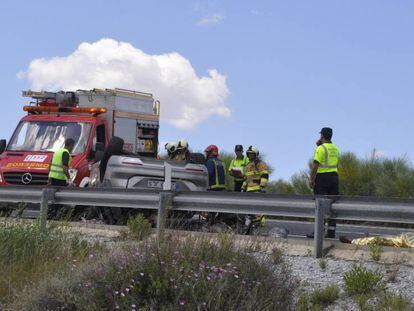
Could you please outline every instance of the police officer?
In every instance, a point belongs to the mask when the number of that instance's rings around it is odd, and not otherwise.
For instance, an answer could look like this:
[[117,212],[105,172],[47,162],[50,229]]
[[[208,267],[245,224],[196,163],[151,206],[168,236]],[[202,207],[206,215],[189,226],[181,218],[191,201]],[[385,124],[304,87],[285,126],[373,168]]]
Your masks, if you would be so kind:
[[248,157],[243,155],[243,146],[241,145],[236,145],[235,148],[235,152],[236,156],[231,162],[228,169],[230,175],[233,176],[234,180],[234,191],[237,192],[241,192],[242,187],[244,180],[245,173],[246,167],[249,162]]
[[75,142],[72,138],[65,139],[65,146],[54,153],[51,164],[50,168],[49,177],[49,184],[53,186],[67,186],[69,182],[70,178],[69,169],[72,158],[71,153],[73,150]]
[[[315,195],[339,195],[339,188],[338,167],[339,151],[338,147],[331,142],[333,131],[330,127],[323,127],[320,132],[320,139],[316,142],[317,146],[315,153],[310,175],[309,184]],[[331,238],[335,237],[336,222],[332,220],[328,220],[328,228],[326,237]]]
[[225,179],[225,170],[224,166],[222,162],[218,157],[218,147],[214,145],[209,145],[205,150],[205,154],[207,159],[205,165],[207,168],[209,176],[209,185],[210,191],[222,191],[226,190]]

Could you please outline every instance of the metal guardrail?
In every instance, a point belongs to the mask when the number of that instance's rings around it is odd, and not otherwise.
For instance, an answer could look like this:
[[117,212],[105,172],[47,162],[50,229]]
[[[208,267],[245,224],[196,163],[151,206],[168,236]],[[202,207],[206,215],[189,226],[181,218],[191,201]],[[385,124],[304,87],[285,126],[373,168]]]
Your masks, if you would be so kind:
[[41,208],[39,219],[42,228],[46,227],[47,208],[51,204],[116,207],[158,210],[157,232],[161,236],[164,230],[166,209],[172,209],[182,211],[213,212],[239,214],[245,214],[307,218],[315,218],[314,256],[318,258],[322,256],[325,218],[340,220],[347,220],[414,224],[414,199],[384,199],[361,197],[318,197],[298,195],[288,195],[218,192],[180,192],[130,189],[70,188],[0,187],[0,202],[25,203],[31,203],[40,204]]

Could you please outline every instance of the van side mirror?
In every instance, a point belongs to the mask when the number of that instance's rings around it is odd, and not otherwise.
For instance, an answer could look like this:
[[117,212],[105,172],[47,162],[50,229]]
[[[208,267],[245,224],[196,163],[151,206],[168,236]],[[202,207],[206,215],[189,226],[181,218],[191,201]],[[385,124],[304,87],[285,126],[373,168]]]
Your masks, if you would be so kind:
[[5,139],[1,139],[3,140],[0,140],[0,154],[2,154],[6,149],[7,144]]

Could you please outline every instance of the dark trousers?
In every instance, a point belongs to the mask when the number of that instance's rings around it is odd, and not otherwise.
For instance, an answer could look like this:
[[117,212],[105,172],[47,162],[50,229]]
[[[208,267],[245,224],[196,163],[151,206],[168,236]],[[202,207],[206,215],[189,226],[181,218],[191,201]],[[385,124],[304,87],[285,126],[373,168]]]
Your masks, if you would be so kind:
[[238,180],[234,180],[234,192],[241,192],[242,187],[243,183],[243,180],[239,181]]
[[50,181],[50,185],[53,186],[67,186],[68,184],[66,180],[62,180],[53,178],[50,178],[49,181]]
[[[315,181],[314,194],[317,195],[339,195],[339,181],[338,174],[334,172],[331,173],[321,173],[317,174]],[[329,220],[328,218],[327,225],[327,238],[335,238],[336,222],[335,220]]]

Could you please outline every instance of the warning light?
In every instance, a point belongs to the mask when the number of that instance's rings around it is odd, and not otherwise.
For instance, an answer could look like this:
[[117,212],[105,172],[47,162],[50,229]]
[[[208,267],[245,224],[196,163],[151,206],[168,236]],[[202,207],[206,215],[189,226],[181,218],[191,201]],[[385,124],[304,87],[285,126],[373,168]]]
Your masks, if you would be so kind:
[[107,112],[107,108],[97,107],[72,107],[40,106],[25,106],[24,105],[23,110],[30,113],[79,113],[98,114],[102,114]]

